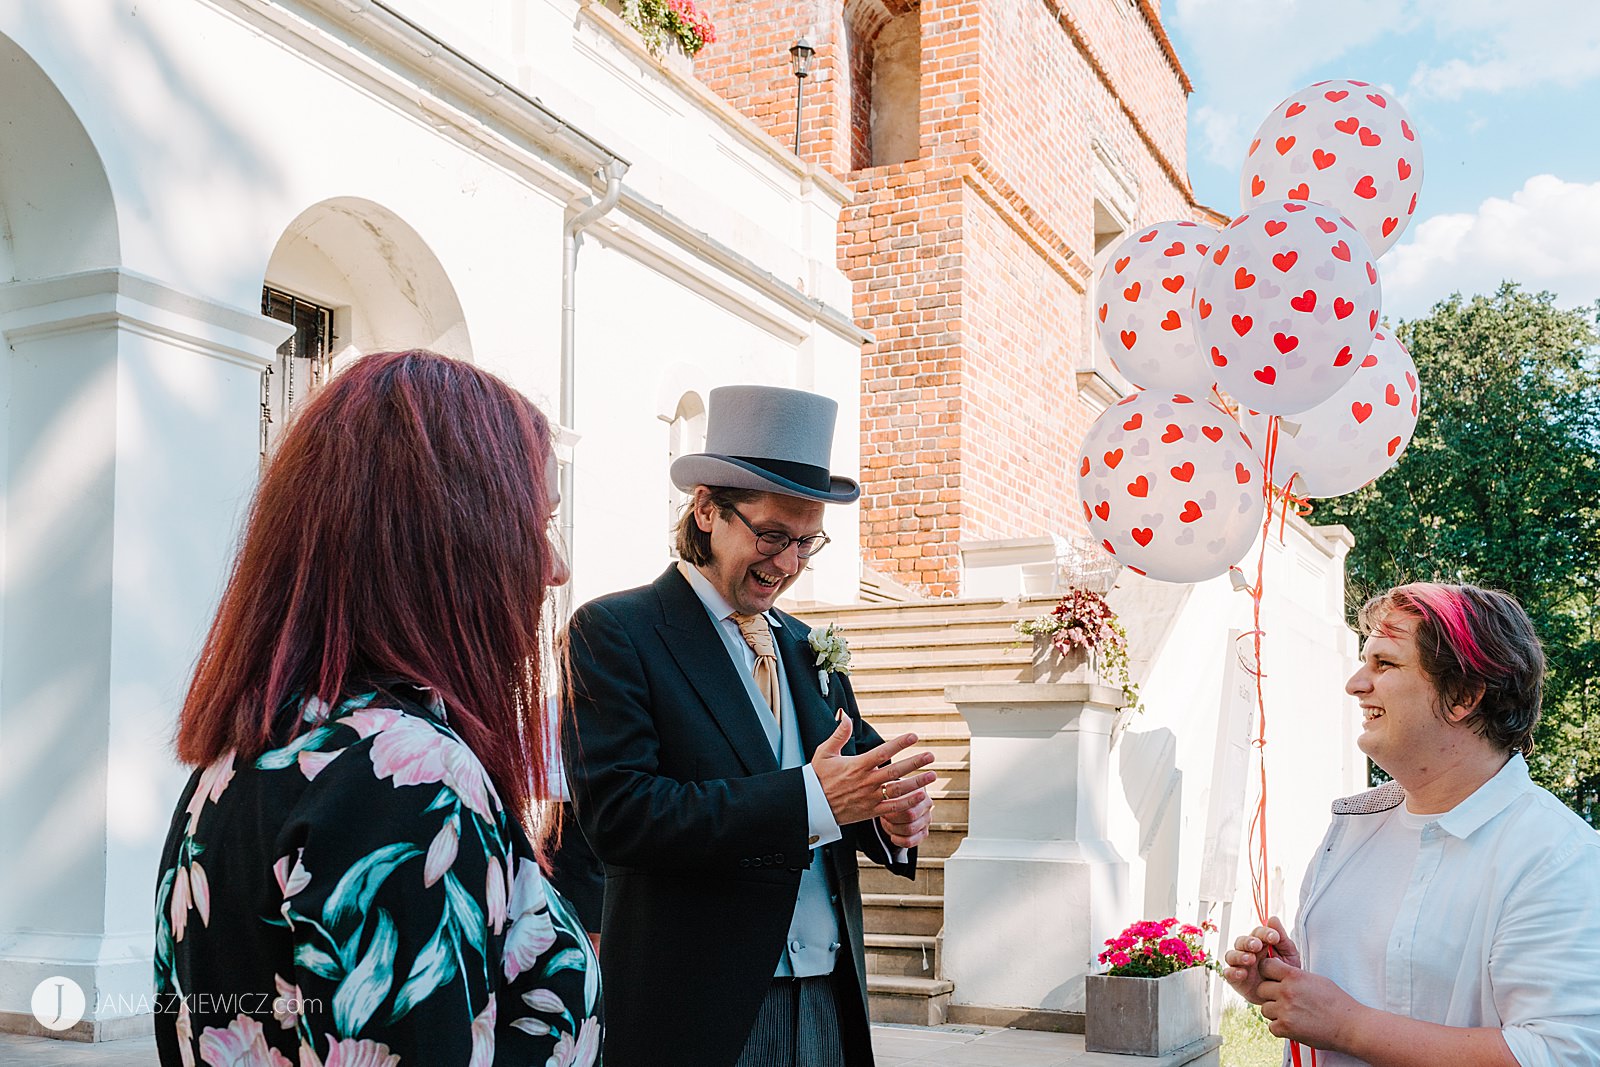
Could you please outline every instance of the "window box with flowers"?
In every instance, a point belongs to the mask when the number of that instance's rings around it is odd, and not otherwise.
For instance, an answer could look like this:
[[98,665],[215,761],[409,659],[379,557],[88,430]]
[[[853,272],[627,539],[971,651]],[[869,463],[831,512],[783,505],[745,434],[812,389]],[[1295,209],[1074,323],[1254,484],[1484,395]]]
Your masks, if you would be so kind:
[[1217,929],[1210,921],[1196,926],[1171,919],[1135,922],[1116,938],[1108,939],[1098,961],[1109,966],[1106,973],[1086,977],[1085,1051],[1144,1056],[1165,1056],[1207,1036],[1208,1027],[1206,972],[1218,966],[1200,942],[1206,932]]
[[707,15],[691,0],[605,0],[606,5],[619,13],[622,19],[639,33],[649,51],[659,58],[669,59],[678,56],[691,58],[705,46],[716,40],[715,28]]
[[1104,598],[1092,590],[1075,587],[1068,590],[1049,614],[1016,623],[1015,630],[1033,638],[1033,680],[1037,682],[1102,682],[1122,689],[1125,708],[1139,711],[1138,688],[1132,681],[1129,669],[1128,641],[1126,630]]

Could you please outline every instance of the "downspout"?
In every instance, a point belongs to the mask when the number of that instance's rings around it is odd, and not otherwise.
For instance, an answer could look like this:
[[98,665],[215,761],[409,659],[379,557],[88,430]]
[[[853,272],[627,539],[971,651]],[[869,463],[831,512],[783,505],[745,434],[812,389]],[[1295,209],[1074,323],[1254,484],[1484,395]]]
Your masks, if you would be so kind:
[[[606,183],[604,195],[590,204],[581,196],[568,203],[568,209],[579,211],[564,224],[563,241],[559,420],[561,429],[570,436],[575,431],[575,283],[581,231],[613,209],[622,194],[622,180],[629,167],[628,162],[614,155],[599,170]],[[573,550],[575,461],[571,457],[560,469],[560,530],[563,543],[569,554]],[[561,599],[561,613],[564,618],[570,611],[569,599],[564,595]]]

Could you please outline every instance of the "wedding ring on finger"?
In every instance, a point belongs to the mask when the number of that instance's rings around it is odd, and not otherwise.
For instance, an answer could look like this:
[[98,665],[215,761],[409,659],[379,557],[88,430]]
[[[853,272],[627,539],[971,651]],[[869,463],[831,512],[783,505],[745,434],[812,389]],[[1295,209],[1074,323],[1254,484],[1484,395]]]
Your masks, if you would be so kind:
[[887,803],[890,799],[888,791],[888,785],[886,783],[881,786],[881,793],[883,802]]

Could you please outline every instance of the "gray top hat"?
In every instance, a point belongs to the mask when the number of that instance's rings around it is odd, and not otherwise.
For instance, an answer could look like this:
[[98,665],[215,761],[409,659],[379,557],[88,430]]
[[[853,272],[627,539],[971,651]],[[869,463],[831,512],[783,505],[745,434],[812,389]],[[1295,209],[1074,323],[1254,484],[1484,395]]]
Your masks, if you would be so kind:
[[700,485],[758,490],[833,503],[851,503],[861,494],[855,480],[829,474],[828,465],[838,404],[828,397],[793,389],[751,385],[715,387],[709,395],[705,452],[679,457],[669,469],[675,486],[686,491]]

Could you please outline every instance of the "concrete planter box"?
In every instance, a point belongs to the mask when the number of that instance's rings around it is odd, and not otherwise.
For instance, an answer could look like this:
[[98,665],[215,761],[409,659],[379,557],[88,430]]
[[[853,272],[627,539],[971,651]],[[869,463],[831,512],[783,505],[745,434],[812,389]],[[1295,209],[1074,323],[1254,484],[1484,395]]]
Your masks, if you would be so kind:
[[1086,980],[1085,1046],[1087,1051],[1154,1057],[1167,1055],[1206,1036],[1208,1025],[1206,1006],[1206,969],[1195,966],[1157,979],[1089,975]]

